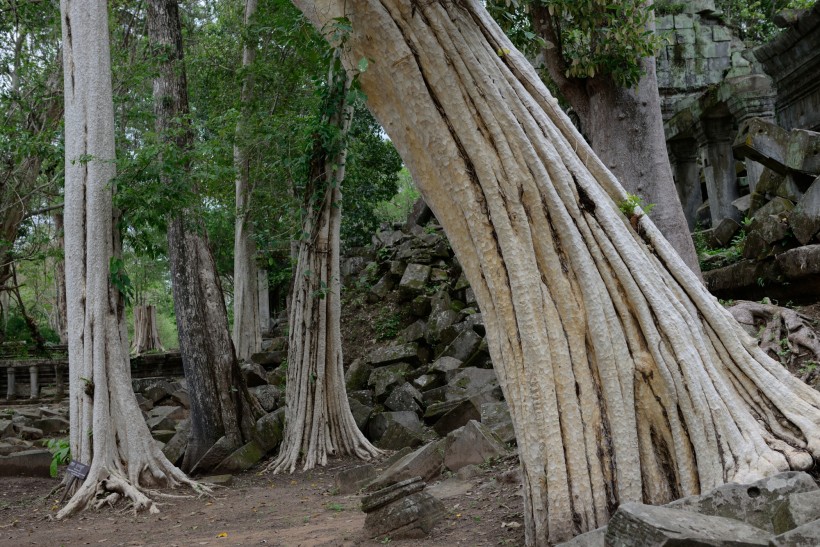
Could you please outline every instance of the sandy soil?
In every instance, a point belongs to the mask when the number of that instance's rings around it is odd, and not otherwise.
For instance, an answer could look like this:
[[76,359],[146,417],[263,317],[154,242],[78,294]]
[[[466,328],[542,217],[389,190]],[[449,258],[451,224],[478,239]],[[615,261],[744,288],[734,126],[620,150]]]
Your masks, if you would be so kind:
[[359,464],[352,460],[334,461],[326,468],[286,475],[263,475],[254,470],[235,476],[232,485],[218,490],[213,498],[166,499],[159,515],[138,514],[123,508],[88,510],[72,518],[57,522],[52,517],[58,508],[59,496],[45,497],[58,484],[56,480],[26,478],[0,479],[0,545],[16,546],[39,545],[125,545],[129,546],[250,545],[293,546],[411,545],[458,546],[523,545],[522,506],[516,458],[508,459],[461,473],[462,478],[451,476],[430,484],[429,490],[443,501],[448,511],[448,517],[436,526],[429,538],[422,540],[398,540],[387,537],[367,538],[363,533],[364,514],[359,510],[361,495],[336,495],[334,481],[338,471]]

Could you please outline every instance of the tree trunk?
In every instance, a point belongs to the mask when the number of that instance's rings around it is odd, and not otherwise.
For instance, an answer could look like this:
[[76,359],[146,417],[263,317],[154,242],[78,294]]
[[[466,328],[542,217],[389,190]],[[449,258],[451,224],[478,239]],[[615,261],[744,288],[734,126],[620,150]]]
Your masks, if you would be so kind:
[[730,481],[748,481],[788,468],[807,469],[820,454],[820,396],[765,355],[705,288],[639,207],[627,219],[617,208],[627,193],[582,138],[524,57],[514,47],[477,0],[410,3],[397,0],[296,1],[318,28],[344,14],[353,21],[347,60],[374,59],[359,81],[371,107],[393,140],[451,242],[483,312],[490,352],[513,418],[522,466],[527,544],[547,545],[605,524],[620,502],[662,503]]
[[152,305],[142,305],[134,307],[134,338],[132,342],[132,351],[136,354],[140,354],[152,351],[164,351],[157,329],[157,320],[156,307]]
[[70,440],[72,459],[91,465],[88,476],[56,518],[62,518],[93,503],[98,506],[127,497],[137,509],[159,510],[141,490],[148,486],[171,486],[182,483],[198,487],[164,457],[148,430],[132,390],[122,298],[109,281],[109,263],[116,251],[110,182],[115,174],[114,122],[110,64],[107,3],[102,0],[62,0],[61,5],[64,57],[65,114],[65,249],[68,319],[70,378]]
[[[249,394],[234,352],[223,294],[203,223],[194,208],[189,208],[170,220],[168,231],[169,261],[173,284],[174,301],[182,360],[191,402],[191,434],[183,461],[183,469],[192,470],[202,457],[221,437],[225,436],[231,446],[238,448],[252,437],[256,417],[263,412],[258,404]],[[153,89],[157,132],[167,148],[176,148],[172,155],[176,158],[183,156],[193,145],[193,135],[188,118],[187,84],[183,56],[180,18],[176,0],[149,0],[147,13],[149,41],[158,61],[158,76],[154,78]],[[182,165],[170,165],[165,177],[166,185],[188,176],[188,163]]]
[[[600,74],[590,78],[568,78],[564,76],[566,67],[556,47],[544,54],[548,71],[578,115],[582,132],[590,142],[592,149],[628,192],[638,195],[648,204],[655,204],[650,215],[653,221],[694,273],[700,276],[699,262],[675,185],[667,151],[656,74],[655,57],[641,58],[643,75],[636,86],[628,89],[618,86],[608,74]],[[552,29],[552,19],[545,5],[534,3],[530,10],[534,28],[548,42],[555,43],[557,39]],[[654,19],[648,30],[654,32]]]
[[[249,104],[253,96],[253,76],[250,68],[256,56],[256,46],[248,40],[244,43],[242,66],[246,70],[241,93],[242,113],[236,127],[236,143],[234,147],[234,165],[237,171],[236,186],[236,209],[234,263],[234,316],[233,337],[238,359],[249,361],[252,354],[261,351],[261,330],[257,282],[256,249],[250,217],[251,194],[252,188],[249,182],[250,164],[246,146],[243,141],[247,138],[247,120]],[[257,0],[245,0],[244,26],[248,30],[257,7]]]
[[[351,455],[367,460],[381,452],[371,445],[358,428],[350,410],[344,379],[340,322],[341,299],[340,265],[341,184],[344,178],[346,145],[335,151],[326,150],[318,135],[314,141],[308,183],[305,189],[303,232],[309,237],[300,241],[289,314],[288,374],[286,388],[287,407],[285,433],[278,457],[268,465],[267,470],[293,472],[301,459],[306,470],[325,465],[329,454]],[[323,119],[323,123],[339,129],[339,141],[345,142],[352,115],[352,106],[347,101],[349,81],[338,57],[334,55],[328,75],[328,93],[323,111],[333,113]]]

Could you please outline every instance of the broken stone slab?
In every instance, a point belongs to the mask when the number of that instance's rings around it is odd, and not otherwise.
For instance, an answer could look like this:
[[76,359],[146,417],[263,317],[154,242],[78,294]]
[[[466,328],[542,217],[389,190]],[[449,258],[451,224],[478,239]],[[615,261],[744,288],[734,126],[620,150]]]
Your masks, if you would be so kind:
[[17,431],[16,435],[21,439],[26,440],[39,440],[43,438],[43,432],[41,429],[32,427],[17,425],[16,427]]
[[771,518],[774,534],[781,534],[810,522],[820,519],[820,490],[790,494],[777,508]]
[[665,507],[708,515],[730,518],[770,532],[774,531],[772,516],[776,508],[793,493],[817,491],[818,488],[811,476],[803,472],[788,471],[748,484],[728,483],[702,495],[686,497],[671,503]]
[[287,378],[287,369],[285,365],[281,365],[273,370],[267,372],[266,377],[267,383],[271,385],[278,386],[284,386],[286,382]]
[[489,459],[507,455],[508,451],[499,438],[488,428],[472,419],[468,424],[449,433],[446,438],[444,464],[446,468],[454,472],[466,466],[482,464]]
[[359,400],[352,397],[348,397],[349,406],[355,422],[360,431],[365,432],[369,419],[373,412],[373,407],[367,406],[359,401]]
[[283,437],[286,407],[283,407],[258,419],[255,426],[256,438],[256,442],[264,454],[277,446],[281,441]]
[[0,456],[5,456],[30,449],[29,446],[22,445],[18,445],[6,442],[0,442]]
[[778,535],[771,539],[769,545],[772,547],[807,547],[820,545],[820,520],[814,520],[782,534]]
[[789,224],[797,240],[803,245],[808,244],[820,230],[820,176],[812,184],[803,196],[797,203],[789,218]]
[[261,460],[264,456],[266,452],[256,441],[250,441],[232,453],[219,464],[214,470],[218,474],[234,473],[244,471],[250,468]]
[[394,422],[390,424],[379,440],[374,444],[379,448],[385,450],[399,450],[405,448],[414,448],[424,444],[424,435],[423,431],[416,430],[403,424]]
[[431,372],[438,372],[444,374],[454,370],[458,369],[463,365],[463,361],[451,356],[443,356],[435,360],[430,366],[428,370]]
[[605,537],[606,546],[623,547],[639,545],[711,545],[725,547],[767,546],[772,534],[740,521],[727,518],[637,503],[623,503],[610,520]]
[[366,388],[369,376],[372,373],[373,367],[363,359],[355,359],[350,365],[345,373],[345,384],[348,392],[360,390]]
[[480,420],[482,424],[486,426],[504,443],[510,443],[516,440],[514,428],[507,403],[502,401],[490,401],[482,404],[480,408]]
[[140,393],[135,393],[136,399],[137,399],[138,407],[143,411],[147,412],[153,408],[153,401],[147,398]]
[[416,413],[421,413],[422,409],[421,403],[423,399],[422,395],[410,382],[405,382],[390,393],[384,404],[389,409],[395,411],[410,411]]
[[383,276],[371,287],[367,297],[369,303],[375,303],[383,300],[394,287],[395,283],[392,276],[388,273]]
[[577,536],[569,541],[563,543],[559,543],[556,547],[605,547],[605,536],[608,528],[604,526]]
[[440,357],[452,357],[464,362],[468,361],[478,349],[481,343],[482,339],[476,332],[471,329],[465,329],[445,348]]
[[794,209],[794,203],[784,198],[777,196],[756,211],[753,216],[754,219],[761,219],[769,215],[777,216],[779,218],[787,217],[790,212]]
[[[426,391],[443,385],[443,377],[440,375],[425,373],[417,377],[412,380],[413,385],[419,390]],[[424,401],[423,394],[422,396],[422,401]]]
[[230,441],[224,436],[218,439],[216,443],[206,451],[204,455],[197,462],[191,470],[191,474],[198,472],[203,472],[211,470],[237,449]]
[[725,218],[720,221],[716,227],[712,228],[712,234],[719,247],[724,247],[729,245],[736,234],[740,231],[741,227],[738,222],[730,218]]
[[388,486],[383,487],[364,497],[361,503],[361,510],[366,513],[370,513],[411,494],[418,492],[424,489],[426,485],[421,476],[415,476],[397,482]]
[[427,327],[427,323],[423,320],[419,319],[398,333],[397,338],[398,341],[403,343],[412,342],[417,342],[423,340]]
[[267,373],[263,366],[257,363],[251,362],[244,362],[240,366],[241,371],[249,388],[265,385],[267,384]]
[[163,447],[168,445],[166,444],[178,433],[174,430],[168,430],[163,429],[159,430],[155,430],[151,432],[152,437],[156,440],[163,443]]
[[820,144],[820,134],[814,132],[799,129],[788,131],[771,122],[757,118],[753,118],[741,125],[732,148],[736,158],[750,158],[778,173],[785,174],[793,172],[797,172],[816,175],[820,166]]
[[13,436],[16,434],[16,429],[15,425],[12,420],[7,420],[3,419],[5,420],[0,420],[0,439]]
[[370,363],[375,367],[381,367],[398,362],[416,362],[419,346],[415,341],[409,343],[400,344],[389,346],[382,346],[375,349],[369,353],[366,361]]
[[409,263],[406,268],[399,283],[399,290],[406,297],[410,298],[424,291],[426,285],[431,273],[431,267],[423,264]]
[[367,536],[374,538],[382,536],[388,536],[392,539],[419,539],[427,536],[434,526],[446,517],[446,510],[442,502],[425,492],[420,491],[401,498],[370,513],[365,517],[364,529]]
[[450,372],[451,376],[448,378],[446,399],[451,400],[460,399],[464,397],[494,389],[499,386],[496,374],[493,369],[484,369],[473,367],[468,367]]
[[17,452],[6,456],[0,456],[0,476],[9,477],[21,476],[36,477],[50,477],[50,467],[52,459],[52,454],[48,450],[38,449],[32,449]]
[[427,324],[427,329],[425,333],[425,339],[427,343],[432,345],[438,343],[441,337],[442,332],[459,320],[459,313],[452,306],[452,301],[448,292],[443,290],[436,293],[430,300],[430,304],[431,308]]
[[190,420],[183,420],[180,424],[174,436],[170,438],[162,449],[163,453],[170,462],[175,465],[180,461],[187,447],[190,436]]
[[376,477],[378,473],[375,467],[371,463],[362,465],[340,471],[335,478],[335,486],[338,494],[345,495],[356,493],[363,488]]
[[404,224],[405,229],[409,231],[413,226],[423,226],[435,218],[432,211],[426,203],[423,198],[419,197],[414,204],[412,209],[407,218],[405,225]]
[[165,415],[160,415],[158,416],[149,417],[146,421],[147,426],[152,432],[162,430],[175,430],[177,424],[176,420],[174,420]]
[[410,431],[419,433],[423,430],[423,425],[415,412],[403,411],[395,411],[393,412],[384,412],[373,415],[370,420],[368,426],[368,438],[372,441],[377,441],[381,439],[387,431],[390,426],[395,423]]
[[249,389],[250,393],[256,398],[262,408],[267,412],[271,412],[278,408],[283,398],[282,392],[278,387],[266,384],[250,388]]
[[450,433],[464,426],[471,421],[480,419],[480,406],[484,401],[471,398],[466,398],[460,401],[449,401],[442,404],[442,407],[450,406],[433,424],[432,428],[439,436],[446,436]]
[[180,406],[185,409],[190,409],[190,397],[188,391],[183,389],[179,389],[171,395],[171,399]]
[[403,456],[389,466],[376,477],[366,488],[370,491],[377,490],[394,483],[418,476],[426,481],[438,476],[442,472],[445,440],[440,440],[429,443]]
[[778,254],[775,261],[782,273],[789,279],[797,279],[820,274],[820,244],[815,244],[795,248]]
[[347,394],[350,399],[354,399],[366,406],[373,407],[374,405],[374,395],[372,391],[367,389],[363,390],[349,391]]
[[163,399],[172,395],[176,391],[171,383],[165,380],[159,379],[161,380],[155,380],[148,385],[142,392],[145,397],[155,404]]
[[386,399],[393,387],[404,383],[406,376],[411,370],[411,366],[407,363],[398,363],[390,365],[384,366],[375,369],[370,375],[368,382],[368,386],[372,387],[376,398],[381,401]]
[[429,297],[425,295],[419,295],[410,302],[410,311],[414,317],[427,318],[431,312],[431,301]]

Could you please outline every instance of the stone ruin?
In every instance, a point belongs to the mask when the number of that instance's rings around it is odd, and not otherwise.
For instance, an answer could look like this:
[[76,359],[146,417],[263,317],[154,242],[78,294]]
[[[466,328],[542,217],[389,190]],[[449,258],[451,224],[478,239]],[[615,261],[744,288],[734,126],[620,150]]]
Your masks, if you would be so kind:
[[[712,0],[699,0],[680,4],[681,13],[663,14],[663,3],[655,23],[659,33],[668,35],[670,42],[658,55],[657,72],[667,144],[678,192],[690,230],[710,252],[701,256],[706,284],[714,294],[727,298],[758,298],[764,294],[785,300],[815,293],[820,276],[820,249],[817,245],[820,219],[820,133],[820,33],[820,7],[780,14],[774,20],[785,30],[769,43],[751,49],[727,27]],[[737,239],[745,239],[741,249]]]

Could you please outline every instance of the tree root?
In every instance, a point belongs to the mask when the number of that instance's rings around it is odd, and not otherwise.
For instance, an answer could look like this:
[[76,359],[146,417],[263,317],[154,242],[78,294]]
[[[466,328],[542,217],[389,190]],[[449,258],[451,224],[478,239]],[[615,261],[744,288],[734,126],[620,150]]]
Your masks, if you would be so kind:
[[758,339],[762,350],[791,370],[798,372],[800,379],[805,382],[809,382],[820,373],[816,365],[820,363],[820,338],[817,327],[812,319],[794,310],[768,303],[764,302],[739,301],[728,310],[745,330]]

